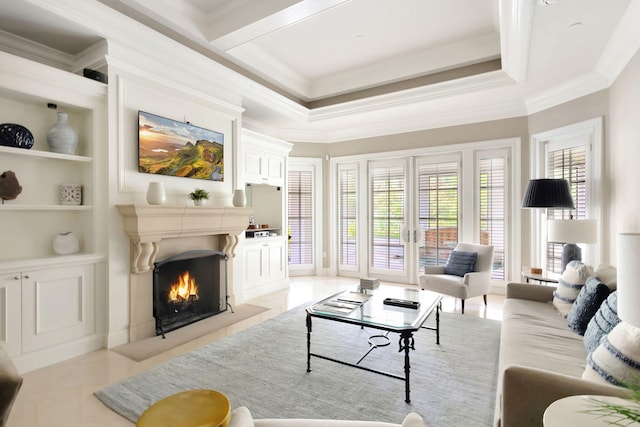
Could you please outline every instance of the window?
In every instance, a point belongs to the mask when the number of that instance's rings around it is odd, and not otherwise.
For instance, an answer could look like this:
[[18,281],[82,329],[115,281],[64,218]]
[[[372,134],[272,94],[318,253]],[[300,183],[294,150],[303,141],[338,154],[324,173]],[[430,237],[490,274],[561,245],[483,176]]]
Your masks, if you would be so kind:
[[358,213],[357,168],[353,165],[340,165],[338,176],[338,211],[339,219],[338,223],[339,255],[339,264],[343,266],[357,266],[358,262],[358,249],[357,245],[358,229]]
[[309,265],[313,263],[313,171],[289,171],[288,176],[288,233],[290,237],[289,244],[289,265]]
[[391,166],[376,166],[370,167],[371,199],[371,237],[370,267],[380,269],[401,271],[405,270],[405,249],[401,235],[405,220],[405,165]]
[[423,231],[424,243],[420,252],[420,270],[426,265],[438,265],[445,264],[451,251],[456,245],[458,241],[458,216],[459,204],[458,195],[459,189],[458,162],[446,162],[431,164],[422,164],[418,166],[418,176],[419,222]]
[[[586,159],[587,154],[585,145],[580,145],[571,147],[559,148],[554,149],[552,144],[548,149],[547,160],[548,177],[566,179],[569,183],[576,210],[558,209],[548,209],[548,219],[568,219],[572,217],[575,219],[582,219],[586,218],[587,208],[587,198]],[[562,251],[562,243],[547,243],[547,271],[561,273],[562,267],[561,259]]]
[[479,242],[483,244],[494,245],[494,260],[492,274],[492,279],[505,280],[505,243],[506,223],[505,219],[506,203],[506,157],[490,157],[479,159],[479,227],[480,231]]

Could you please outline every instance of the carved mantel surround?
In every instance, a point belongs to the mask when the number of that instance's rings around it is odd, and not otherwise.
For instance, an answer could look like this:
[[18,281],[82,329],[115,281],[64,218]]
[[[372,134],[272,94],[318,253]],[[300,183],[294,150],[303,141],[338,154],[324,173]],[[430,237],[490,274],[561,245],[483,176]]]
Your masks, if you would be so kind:
[[131,273],[143,273],[153,270],[155,259],[158,252],[160,240],[168,238],[215,235],[225,235],[225,241],[223,252],[233,257],[238,243],[238,235],[245,230],[249,221],[249,217],[254,211],[250,208],[224,207],[152,205],[116,205],[124,220],[124,230],[131,242],[133,250],[131,268]]

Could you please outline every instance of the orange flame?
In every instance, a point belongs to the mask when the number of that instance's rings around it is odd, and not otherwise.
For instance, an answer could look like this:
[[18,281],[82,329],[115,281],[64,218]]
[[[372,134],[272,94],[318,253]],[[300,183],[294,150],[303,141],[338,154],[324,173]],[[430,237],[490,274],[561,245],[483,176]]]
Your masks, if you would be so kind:
[[198,287],[195,282],[195,278],[191,277],[189,272],[187,271],[180,275],[177,282],[171,285],[168,296],[170,302],[194,301],[199,299],[198,292]]

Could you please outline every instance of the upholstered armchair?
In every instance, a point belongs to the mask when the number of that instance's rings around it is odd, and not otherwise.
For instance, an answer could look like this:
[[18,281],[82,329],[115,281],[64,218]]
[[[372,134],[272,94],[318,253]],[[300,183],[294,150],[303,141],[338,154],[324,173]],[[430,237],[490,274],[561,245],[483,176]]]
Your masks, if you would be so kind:
[[0,345],[0,427],[5,426],[9,414],[22,383],[22,377],[19,376],[12,361],[2,348]]
[[462,314],[464,314],[465,299],[482,295],[486,306],[487,302],[486,297],[490,290],[494,248],[490,245],[463,243],[458,243],[449,258],[447,265],[433,266],[425,266],[424,274],[419,276],[419,284],[421,288],[461,299],[462,303]]

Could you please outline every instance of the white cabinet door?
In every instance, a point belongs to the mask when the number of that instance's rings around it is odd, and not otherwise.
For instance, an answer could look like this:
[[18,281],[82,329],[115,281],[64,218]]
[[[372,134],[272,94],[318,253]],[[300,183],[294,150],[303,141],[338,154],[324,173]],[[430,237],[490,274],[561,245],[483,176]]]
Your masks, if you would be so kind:
[[284,185],[284,178],[285,156],[268,153],[250,149],[247,149],[244,157],[244,178],[247,183],[259,183],[273,185]]
[[245,289],[252,289],[260,286],[264,284],[266,280],[266,277],[263,248],[262,244],[249,244],[244,247],[244,285]]
[[89,264],[23,273],[22,292],[22,351],[25,353],[68,341],[95,333],[95,294],[94,265]]
[[21,273],[8,273],[0,276],[0,343],[9,356],[15,356],[21,353],[21,283],[22,277]]
[[273,282],[285,279],[286,273],[286,259],[285,244],[283,240],[270,241],[267,246],[265,246],[263,251],[266,258],[266,264],[268,265],[267,282]]
[[286,279],[286,249],[284,239],[269,240],[269,241],[257,239],[255,241],[251,241],[244,246],[244,289],[249,290]]

